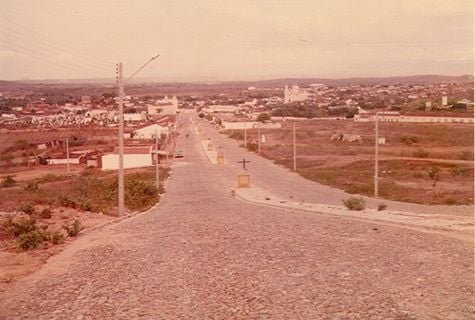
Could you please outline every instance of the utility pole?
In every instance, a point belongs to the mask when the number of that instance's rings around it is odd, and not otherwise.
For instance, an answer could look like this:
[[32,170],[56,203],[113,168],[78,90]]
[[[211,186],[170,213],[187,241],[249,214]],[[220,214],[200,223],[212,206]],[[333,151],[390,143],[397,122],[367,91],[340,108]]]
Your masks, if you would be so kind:
[[295,122],[293,122],[293,169],[295,172],[297,168],[296,157],[296,131]]
[[66,145],[67,161],[67,172],[71,171],[70,170],[70,165],[69,144],[69,138],[67,138],[66,141]]
[[244,146],[247,150],[247,122],[245,123],[244,134]]
[[125,188],[124,183],[124,162],[123,164],[124,156],[124,117],[123,110],[124,88],[123,74],[121,61],[118,65],[118,71],[119,93],[119,155],[118,190],[119,195],[118,210],[118,215],[122,217],[125,213],[125,197],[124,192]]
[[260,154],[261,148],[261,130],[259,126],[258,128],[258,154]]
[[156,185],[157,191],[158,193],[160,183],[159,174],[159,163],[158,144],[158,133],[156,128],[155,133],[155,151],[156,160],[155,158],[156,164],[155,168],[156,178]]
[[375,121],[375,161],[374,182],[374,196],[377,198],[379,195],[378,174],[379,170],[378,155],[379,157],[379,116],[378,112],[376,112]]
[[124,191],[125,193],[124,178],[124,115],[123,111],[124,89],[124,84],[139,72],[143,69],[151,62],[159,57],[159,53],[151,58],[126,80],[124,82],[123,75],[122,64],[120,61],[117,65],[117,77],[119,89],[119,153],[118,188],[118,215],[122,217],[125,213],[125,198]]

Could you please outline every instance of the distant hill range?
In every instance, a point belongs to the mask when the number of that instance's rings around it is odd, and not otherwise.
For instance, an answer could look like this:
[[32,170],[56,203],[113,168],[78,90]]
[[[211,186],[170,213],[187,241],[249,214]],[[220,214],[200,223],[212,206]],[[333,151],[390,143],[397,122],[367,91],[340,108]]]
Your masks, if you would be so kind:
[[355,85],[375,85],[379,84],[384,85],[390,85],[401,84],[406,85],[438,83],[448,83],[452,82],[459,83],[470,83],[474,81],[474,77],[470,75],[452,76],[440,75],[416,75],[412,76],[377,77],[358,77],[337,79],[317,78],[292,78],[258,81],[254,83],[260,86],[271,86],[282,87],[286,84],[290,85],[295,84],[303,86],[307,86],[311,84],[320,84],[340,86]]
[[[150,85],[156,83],[168,84],[189,83],[195,85],[199,84],[210,85],[228,85],[232,84],[237,85],[272,87],[282,87],[286,84],[290,85],[295,84],[302,86],[306,86],[317,83],[319,84],[343,86],[348,85],[374,85],[379,84],[383,85],[406,84],[411,85],[416,84],[439,83],[446,83],[450,82],[461,83],[469,83],[474,81],[473,75],[450,76],[444,75],[416,75],[412,76],[373,77],[357,77],[336,79],[322,78],[289,78],[249,81],[215,81],[211,82],[201,81],[157,81],[153,79],[138,78],[132,83],[136,85],[141,83]],[[103,85],[110,85],[114,83],[110,79],[47,79],[43,80],[30,80],[8,81],[0,80],[0,87],[25,84],[23,85],[57,84],[68,85],[80,84]]]

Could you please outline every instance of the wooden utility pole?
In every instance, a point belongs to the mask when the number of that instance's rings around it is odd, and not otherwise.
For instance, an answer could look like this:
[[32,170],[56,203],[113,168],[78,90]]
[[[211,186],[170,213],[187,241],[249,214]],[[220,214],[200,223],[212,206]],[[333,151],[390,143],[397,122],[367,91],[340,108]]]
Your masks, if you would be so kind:
[[258,128],[258,154],[260,154],[261,148],[261,130],[259,126]]
[[124,85],[122,67],[121,61],[118,65],[118,73],[119,95],[119,138],[118,136],[119,144],[119,160],[118,183],[118,192],[119,196],[118,203],[118,215],[122,217],[125,213],[125,198],[124,191],[125,193],[124,176],[124,118],[123,109],[124,89]]
[[247,150],[247,122],[245,123],[244,134],[244,146]]
[[70,170],[70,163],[69,146],[69,138],[67,138],[66,141],[66,146],[67,162],[67,172],[71,171]]
[[156,128],[155,133],[155,160],[156,164],[155,167],[156,181],[156,185],[157,191],[158,192],[160,184],[159,173],[159,163],[158,144],[158,132]]
[[374,182],[374,196],[377,197],[379,196],[379,187],[378,180],[379,165],[378,161],[379,151],[379,116],[378,112],[376,112],[375,121],[375,161]]
[[293,169],[295,172],[297,168],[296,157],[296,132],[295,121],[293,124]]

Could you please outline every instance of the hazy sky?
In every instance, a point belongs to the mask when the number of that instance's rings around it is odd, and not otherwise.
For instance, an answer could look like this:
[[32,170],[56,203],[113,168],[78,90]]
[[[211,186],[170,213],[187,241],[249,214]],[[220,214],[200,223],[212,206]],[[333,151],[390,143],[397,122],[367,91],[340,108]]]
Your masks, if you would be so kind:
[[136,77],[153,77],[159,80],[168,81],[265,79],[279,77],[327,77],[376,76],[423,74],[473,74],[474,9],[472,0],[286,0],[262,1],[184,0],[1,0],[0,19],[0,79],[22,79],[81,78],[114,77],[114,64],[123,61],[125,75],[131,74],[156,53],[162,55]]

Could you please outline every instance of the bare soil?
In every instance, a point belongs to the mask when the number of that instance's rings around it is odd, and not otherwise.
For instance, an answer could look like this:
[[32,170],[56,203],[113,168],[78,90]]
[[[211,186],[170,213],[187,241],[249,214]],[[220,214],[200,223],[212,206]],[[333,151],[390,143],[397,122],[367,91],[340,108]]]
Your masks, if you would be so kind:
[[[0,228],[0,292],[6,291],[12,283],[32,273],[37,270],[46,262],[48,258],[60,252],[70,243],[76,238],[66,238],[66,241],[62,244],[53,245],[49,243],[46,243],[37,249],[31,250],[21,250],[16,247],[16,239],[10,235],[6,234],[2,228]],[[45,219],[36,214],[37,224],[47,226],[47,231],[58,231],[67,236],[62,226],[71,224],[78,219],[85,230],[107,222],[112,221],[115,217],[105,215],[91,212],[86,212],[69,208],[60,208],[53,209],[51,218]],[[27,218],[26,214],[18,213],[8,213],[2,212],[0,215],[0,226],[4,224],[8,216],[19,218]],[[43,208],[39,205],[36,209],[39,211]]]

